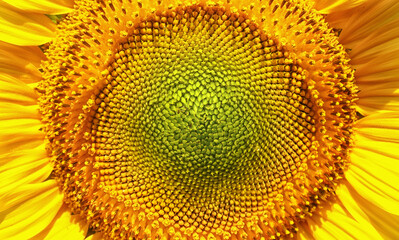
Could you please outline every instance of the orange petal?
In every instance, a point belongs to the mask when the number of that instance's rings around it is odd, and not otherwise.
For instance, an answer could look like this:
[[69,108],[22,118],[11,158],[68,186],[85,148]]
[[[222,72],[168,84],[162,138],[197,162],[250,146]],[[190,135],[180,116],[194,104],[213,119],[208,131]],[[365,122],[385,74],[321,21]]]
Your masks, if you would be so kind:
[[337,11],[341,11],[349,9],[359,5],[366,1],[367,0],[315,0],[315,8],[322,14],[326,14]]
[[37,82],[41,80],[41,74],[38,69],[39,69],[41,62],[45,57],[43,53],[39,47],[15,46],[15,45],[3,42],[0,41],[0,75],[4,74],[11,76],[20,80],[27,83]]

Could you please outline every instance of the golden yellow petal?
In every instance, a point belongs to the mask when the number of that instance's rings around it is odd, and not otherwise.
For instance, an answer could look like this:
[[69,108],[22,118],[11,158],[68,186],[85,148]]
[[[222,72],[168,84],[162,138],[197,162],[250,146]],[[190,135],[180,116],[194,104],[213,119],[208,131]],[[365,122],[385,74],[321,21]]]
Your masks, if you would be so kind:
[[342,205],[346,210],[353,218],[357,222],[362,225],[363,228],[368,230],[368,235],[374,239],[381,239],[381,234],[370,221],[369,217],[362,209],[359,205],[358,201],[357,194],[353,192],[353,189],[347,181],[344,181],[344,184],[342,184],[336,189],[336,193]]
[[297,231],[296,239],[301,240],[314,240],[315,238],[313,236],[312,231],[309,226],[309,224],[306,220],[299,225],[298,233]]
[[68,208],[64,205],[65,206],[61,207],[57,215],[49,225],[49,226],[37,235],[31,238],[31,240],[50,240],[57,239],[70,240],[74,240],[85,239],[88,229],[88,224],[82,219],[75,215],[71,215],[71,213]]
[[38,141],[43,141],[44,137],[43,138],[43,133],[39,131],[40,127],[41,127],[41,123],[39,119],[14,119],[12,120],[2,120],[0,123],[0,154],[9,152],[11,151],[10,147],[22,147],[25,143],[29,143],[30,140],[32,145],[35,147],[41,144],[33,144],[33,141]]
[[13,103],[13,102],[18,103],[22,105],[33,105],[35,102],[35,100],[28,96],[24,96],[24,95],[18,93],[2,92],[0,88],[0,102]]
[[[349,45],[352,43],[365,39],[374,32],[386,29],[386,26],[391,24],[397,21],[399,16],[399,12],[397,11],[399,3],[395,0],[369,0],[360,6],[344,11],[333,12],[326,17],[329,23],[334,27],[342,29],[340,36],[340,42],[345,45],[355,47],[355,45]],[[371,44],[375,41],[379,41],[376,38]]]
[[[360,194],[370,200],[372,203],[388,212],[394,214],[399,215],[399,192],[397,188],[390,184],[387,184],[385,180],[378,179],[371,173],[365,171],[352,165],[346,173],[346,178]],[[397,182],[393,182],[392,184],[397,184]],[[382,171],[378,174],[382,174]]]
[[1,139],[0,142],[0,155],[3,154],[15,151],[19,151],[25,149],[29,149],[34,148],[38,146],[43,143],[43,137],[39,135],[33,135],[27,136],[19,135],[21,136],[16,136],[12,138],[8,139]]
[[54,37],[55,25],[48,17],[42,14],[34,13],[18,12],[17,9],[3,2],[0,2],[0,40],[5,42],[10,43],[21,46],[29,46],[40,45],[50,41]]
[[350,190],[356,200],[356,202],[362,210],[367,216],[370,222],[378,231],[384,239],[398,239],[399,233],[399,216],[391,214],[376,206],[372,203],[358,194],[351,186]]
[[396,183],[399,182],[399,112],[389,112],[387,113],[374,114],[361,119],[357,124],[357,131],[354,140],[354,149],[351,155],[352,163],[345,174],[348,181],[359,194],[374,204],[387,212],[399,215],[399,188]]
[[[358,109],[362,114],[367,115],[376,112],[391,110],[399,111],[399,97],[397,89],[399,89],[399,84],[397,80],[399,65],[399,2],[395,0],[369,0],[360,6],[345,11],[333,12],[327,16],[327,19],[332,26],[342,30],[340,37],[340,42],[349,50],[349,54],[352,60],[351,63],[356,70],[355,73],[356,81],[360,91],[359,96]],[[379,89],[375,92],[369,88]]]
[[[383,113],[375,114],[368,116],[358,121],[356,125],[357,129],[357,134],[368,138],[371,140],[376,140],[384,142],[392,142],[399,143],[399,112],[389,112]],[[355,142],[355,146],[358,145],[374,144],[374,142],[370,142],[364,143],[359,141]],[[399,151],[396,147],[395,149],[386,149],[386,151],[397,152]]]
[[28,46],[18,46],[0,41],[0,79],[3,79],[2,75],[9,75],[18,79],[26,83],[38,82],[41,78],[41,74],[38,69],[40,66],[41,61],[45,59],[44,55],[40,48],[36,46],[32,47]]
[[384,111],[394,111],[399,109],[399,82],[388,82],[384,83],[370,83],[362,84],[362,90],[359,94],[360,97],[357,103],[359,111],[367,115],[375,111],[383,112]]
[[32,87],[20,80],[16,78],[9,75],[4,74],[0,74],[1,79],[0,80],[0,102],[15,103],[23,105],[37,105],[37,94]]
[[45,145],[42,140],[38,145],[32,148],[25,148],[19,151],[12,151],[4,152],[0,153],[0,171],[5,168],[9,165],[15,166],[19,165],[28,164],[36,161],[40,161],[44,158],[47,158],[47,152],[45,148]]
[[[376,154],[371,154],[365,150],[364,152],[362,152],[368,155],[361,155],[354,156],[359,153],[354,153],[352,158],[353,162],[348,171],[348,181],[355,177],[359,181],[361,181],[366,184],[366,190],[372,190],[375,194],[379,194],[384,196],[384,198],[390,198],[393,206],[399,206],[399,186],[395,183],[399,183],[399,172],[397,167],[391,167],[391,165],[398,165],[399,163],[398,159],[393,159],[390,164],[386,166],[382,166],[378,163],[378,159],[386,157],[387,156]],[[399,208],[389,209],[391,213],[399,214]],[[359,189],[357,184],[355,189]]]
[[379,72],[371,73],[371,72],[361,76],[357,76],[362,79],[362,86],[365,87],[368,85],[372,86],[376,84],[377,83],[395,83],[393,82],[397,81],[397,76],[399,76],[399,69],[391,69],[393,70],[388,70]]
[[363,163],[360,161],[366,161],[374,165],[377,167],[385,169],[391,171],[396,174],[399,173],[399,169],[397,165],[399,157],[399,153],[391,150],[397,148],[397,143],[393,142],[375,141],[372,142],[372,145],[370,144],[372,140],[368,137],[360,136],[362,135],[357,135],[356,138],[357,139],[356,146],[351,155],[351,160],[354,165],[360,166]]
[[21,11],[38,13],[47,14],[64,14],[69,12],[73,10],[73,1],[69,0],[20,0],[16,1],[12,0],[2,0],[5,2],[21,10]]
[[1,173],[0,172],[0,176],[2,180],[0,184],[0,194],[5,197],[9,193],[16,190],[17,188],[26,184],[35,183],[39,183],[47,179],[50,174],[52,170],[51,166],[49,166],[49,162],[47,159],[43,159],[35,162],[10,169]]
[[40,116],[36,105],[30,105],[26,106],[14,103],[8,102],[3,102],[1,103],[0,112],[0,122],[3,120],[17,119],[20,118],[27,118],[40,119]]
[[[365,39],[366,42],[358,43],[351,54],[353,64],[357,70],[355,74],[360,91],[359,96],[358,107],[363,114],[369,114],[376,111],[382,111],[386,110],[399,111],[399,82],[397,81],[399,65],[399,27],[393,28],[395,34],[388,34],[387,41],[384,42],[375,46],[370,46],[366,43],[371,43],[376,42],[369,38]],[[372,74],[385,73],[385,78],[383,79],[373,78]],[[373,39],[380,39],[379,36],[383,36],[383,32],[379,35],[375,35]],[[365,46],[367,49],[360,49],[361,46]],[[399,20],[395,24],[399,25]]]
[[337,199],[333,199],[334,202],[330,209],[321,209],[315,212],[315,215],[308,219],[309,225],[312,232],[314,238],[322,240],[327,239],[382,239],[381,237],[371,224],[367,224],[366,220],[358,222],[352,217]]
[[1,193],[0,202],[0,212],[2,212],[30,199],[42,193],[50,190],[54,188],[57,188],[57,184],[54,180],[50,180],[48,181],[30,184],[24,184],[16,188],[12,189],[12,191]]
[[50,190],[42,193],[20,204],[0,213],[0,219],[4,219],[0,224],[0,239],[14,239],[18,240],[23,239],[27,239],[37,234],[45,229],[53,220],[58,211],[62,205],[62,199],[63,197],[59,192],[58,188],[51,188]]
[[323,14],[327,14],[336,11],[342,11],[359,5],[366,1],[367,0],[315,0],[315,7],[319,12]]
[[4,120],[0,122],[0,130],[1,134],[0,135],[0,139],[6,138],[10,138],[16,136],[21,136],[38,135],[43,136],[43,135],[39,130],[40,126],[41,128],[41,123],[39,119],[35,119],[29,118],[27,119],[18,119]]

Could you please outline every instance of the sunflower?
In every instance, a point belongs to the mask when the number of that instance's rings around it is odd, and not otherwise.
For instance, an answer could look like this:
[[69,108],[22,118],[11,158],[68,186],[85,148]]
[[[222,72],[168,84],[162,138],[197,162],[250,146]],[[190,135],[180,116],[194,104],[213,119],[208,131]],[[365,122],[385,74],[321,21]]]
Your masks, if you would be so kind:
[[197,0],[180,1],[158,0],[22,0],[18,1],[2,0],[0,7],[0,239],[395,239],[399,238],[399,147],[399,3],[395,0],[253,0],[249,1],[225,0],[217,2]]

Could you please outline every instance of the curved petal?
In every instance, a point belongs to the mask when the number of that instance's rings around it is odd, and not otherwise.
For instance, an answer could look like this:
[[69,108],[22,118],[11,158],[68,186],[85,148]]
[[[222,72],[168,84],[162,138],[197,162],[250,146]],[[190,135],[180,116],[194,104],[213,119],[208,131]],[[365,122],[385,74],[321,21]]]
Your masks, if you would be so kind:
[[22,46],[29,46],[40,45],[50,41],[54,37],[55,25],[47,16],[38,13],[34,13],[18,12],[18,9],[15,8],[4,2],[0,2],[0,41]]
[[315,0],[315,8],[322,14],[328,14],[332,12],[339,11],[341,11],[349,9],[359,5],[366,1],[367,0]]
[[360,90],[359,94],[358,109],[362,114],[367,115],[372,113],[392,110],[396,111],[399,110],[399,76],[398,72],[399,66],[399,2],[395,0],[369,0],[359,6],[345,11],[340,11],[332,12],[326,17],[328,22],[334,27],[342,30],[340,36],[340,42],[349,50],[349,54],[352,60],[351,63],[356,71],[355,72],[356,82]]
[[21,0],[17,1],[11,0],[2,0],[5,2],[25,12],[30,12],[46,14],[64,14],[69,12],[72,11],[73,3],[73,1],[69,0]]
[[26,106],[14,103],[8,102],[1,102],[2,106],[0,108],[0,122],[3,120],[8,120],[21,118],[26,119],[40,119],[40,118],[37,105],[28,105]]
[[22,105],[37,105],[37,93],[30,86],[18,79],[9,75],[1,74],[0,72],[0,102],[7,103],[16,103]]
[[58,188],[54,187],[49,190],[39,194],[32,198],[24,202],[6,210],[7,211],[0,212],[0,239],[27,239],[37,234],[45,229],[53,220],[62,205],[62,200],[63,196],[59,192]]
[[362,210],[368,217],[370,222],[378,231],[384,239],[398,239],[399,235],[399,216],[391,214],[376,206],[372,203],[366,199],[356,193],[356,191],[352,188],[351,192],[354,196],[358,205]]
[[325,239],[374,239],[372,240],[383,239],[378,227],[370,222],[370,218],[358,203],[357,197],[352,196],[354,189],[348,190],[348,182],[343,180],[339,185],[336,191],[336,197],[330,198],[328,202],[323,205],[308,219],[300,225],[297,237],[297,239],[305,240],[318,239],[324,240]]
[[31,238],[31,240],[50,240],[55,239],[76,240],[85,239],[88,229],[88,224],[86,223],[76,215],[72,215],[68,208],[64,205],[65,206],[61,207],[57,215],[49,225],[49,226],[37,235]]
[[38,69],[40,68],[41,61],[45,59],[45,56],[38,46],[31,47],[23,46],[18,46],[0,41],[0,80],[9,76],[16,78],[21,81],[26,83],[30,83],[37,82],[41,80],[41,74]]
[[308,219],[309,224],[312,234],[315,239],[374,239],[382,239],[381,237],[371,224],[366,221],[358,221],[349,213],[338,199],[334,199],[331,207],[327,209],[321,209]]
[[29,148],[33,148],[40,145],[43,141],[44,137],[42,132],[40,130],[41,125],[40,120],[36,119],[14,119],[12,120],[2,120],[0,123],[0,154],[7,153],[13,151],[27,149],[27,146],[32,146]]
[[50,181],[48,181],[30,184],[25,184],[19,187],[13,189],[13,191],[9,191],[0,195],[0,212],[2,212],[30,199],[42,193],[50,190],[54,188],[58,188],[54,180]]
[[[370,217],[364,210],[363,206],[359,202],[359,196],[346,180],[345,183],[341,185],[337,188],[336,193],[342,204],[351,216],[358,222],[363,225],[363,227],[369,231],[369,235],[374,239],[384,239],[384,233],[379,230],[371,221]],[[380,216],[383,217],[385,216]]]
[[299,240],[315,240],[315,238],[313,236],[312,231],[309,226],[309,223],[306,221],[305,221],[300,224],[296,237]]
[[1,196],[6,197],[10,193],[14,192],[18,188],[26,184],[35,183],[39,183],[47,179],[51,172],[52,168],[49,164],[49,159],[42,159],[42,160],[16,167],[11,169],[7,169],[6,171],[0,173],[0,176],[2,180],[0,184],[0,192]]
[[399,112],[392,113],[374,114],[361,119],[357,124],[358,128],[354,140],[354,149],[351,155],[352,164],[346,172],[345,175],[348,181],[359,194],[383,210],[392,214],[399,215],[399,187],[397,184],[399,180]]

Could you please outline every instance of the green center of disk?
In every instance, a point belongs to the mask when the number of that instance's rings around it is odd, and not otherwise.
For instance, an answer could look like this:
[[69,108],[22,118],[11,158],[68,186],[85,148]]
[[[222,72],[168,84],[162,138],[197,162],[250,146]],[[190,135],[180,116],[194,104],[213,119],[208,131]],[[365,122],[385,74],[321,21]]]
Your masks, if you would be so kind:
[[[223,174],[231,174],[228,170],[241,165],[247,159],[245,155],[252,151],[251,147],[257,138],[257,119],[252,119],[256,116],[253,110],[255,106],[250,98],[252,94],[245,82],[240,79],[240,73],[232,66],[218,66],[221,59],[212,59],[198,54],[194,54],[185,61],[178,59],[176,64],[163,73],[164,82],[160,79],[161,84],[154,92],[148,105],[147,115],[143,115],[143,122],[144,138],[146,142],[146,146],[156,160],[157,165],[166,165],[168,169],[191,177],[204,175],[217,177]],[[189,63],[195,59],[197,64]]]

